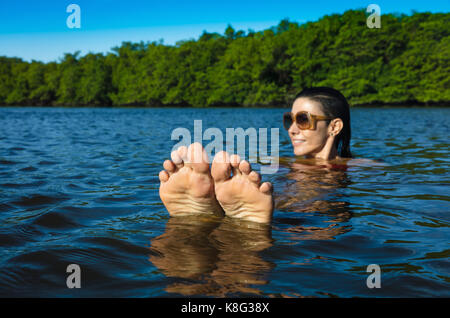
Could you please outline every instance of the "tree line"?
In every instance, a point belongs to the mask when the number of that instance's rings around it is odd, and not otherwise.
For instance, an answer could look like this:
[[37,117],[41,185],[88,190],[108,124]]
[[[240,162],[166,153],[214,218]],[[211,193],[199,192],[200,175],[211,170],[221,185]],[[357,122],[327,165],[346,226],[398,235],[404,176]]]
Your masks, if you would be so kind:
[[352,105],[369,104],[447,104],[450,100],[450,13],[436,13],[390,14],[381,16],[381,28],[368,28],[366,24],[367,14],[362,10],[349,10],[344,13],[325,16],[318,21],[301,24],[284,19],[276,26],[259,32],[236,30],[229,25],[223,34],[204,32],[198,39],[181,41],[173,45],[165,45],[162,41],[141,43],[124,42],[106,54],[92,53],[82,56],[79,52],[67,53],[57,62],[24,61],[20,58],[0,57],[0,105],[13,105],[116,106],[123,105],[164,106],[168,105],[205,107],[210,106],[286,106],[289,100],[302,88],[313,86],[331,86],[343,92]]

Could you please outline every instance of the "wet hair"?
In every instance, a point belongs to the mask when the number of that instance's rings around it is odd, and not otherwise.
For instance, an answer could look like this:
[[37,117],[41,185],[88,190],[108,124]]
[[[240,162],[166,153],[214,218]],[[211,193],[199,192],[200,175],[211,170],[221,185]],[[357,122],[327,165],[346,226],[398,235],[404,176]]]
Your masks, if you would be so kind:
[[325,115],[334,118],[340,118],[343,122],[343,128],[336,138],[336,145],[339,156],[345,158],[351,158],[352,156],[350,149],[351,130],[350,121],[350,107],[346,99],[343,94],[333,88],[325,87],[314,87],[310,88],[306,88],[296,95],[294,101],[299,98],[307,98],[319,103]]

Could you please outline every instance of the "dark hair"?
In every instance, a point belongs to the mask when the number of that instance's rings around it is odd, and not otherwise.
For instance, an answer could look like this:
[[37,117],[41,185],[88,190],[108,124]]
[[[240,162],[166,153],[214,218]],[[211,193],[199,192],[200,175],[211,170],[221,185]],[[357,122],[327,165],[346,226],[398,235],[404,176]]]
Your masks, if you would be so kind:
[[345,97],[338,91],[332,88],[326,87],[314,87],[310,88],[306,88],[296,95],[294,101],[299,98],[307,98],[317,102],[320,104],[325,115],[334,118],[340,118],[343,122],[343,130],[337,135],[336,144],[337,149],[340,157],[344,157],[351,158],[352,156],[350,149],[351,130],[350,123],[350,107]]

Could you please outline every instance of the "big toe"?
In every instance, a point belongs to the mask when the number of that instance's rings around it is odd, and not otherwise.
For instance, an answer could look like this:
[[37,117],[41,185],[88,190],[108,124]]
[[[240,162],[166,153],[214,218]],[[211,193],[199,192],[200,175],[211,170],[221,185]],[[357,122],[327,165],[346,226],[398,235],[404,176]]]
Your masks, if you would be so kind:
[[209,162],[208,157],[206,152],[200,143],[197,142],[190,145],[187,150],[187,159],[184,163],[186,167],[190,167],[191,168],[195,171],[199,173],[207,173],[209,170]]
[[222,152],[217,153],[213,161],[211,170],[211,174],[215,182],[218,183],[228,180],[231,176],[231,169],[230,158],[229,154],[225,151],[220,151]]

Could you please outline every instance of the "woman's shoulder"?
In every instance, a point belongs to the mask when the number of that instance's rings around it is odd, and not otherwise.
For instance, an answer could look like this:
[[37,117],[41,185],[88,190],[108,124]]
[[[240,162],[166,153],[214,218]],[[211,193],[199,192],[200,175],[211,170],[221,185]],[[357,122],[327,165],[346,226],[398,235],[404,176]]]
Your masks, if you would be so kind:
[[350,158],[349,160],[348,158],[346,164],[349,166],[387,166],[388,164],[370,159],[362,158]]
[[280,158],[279,162],[281,166],[286,167],[295,168],[305,170],[313,170],[325,168],[335,170],[346,170],[350,167],[375,167],[388,166],[388,164],[370,159],[362,158],[344,158],[338,157],[332,160],[324,160],[308,159],[301,157]]

